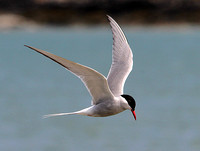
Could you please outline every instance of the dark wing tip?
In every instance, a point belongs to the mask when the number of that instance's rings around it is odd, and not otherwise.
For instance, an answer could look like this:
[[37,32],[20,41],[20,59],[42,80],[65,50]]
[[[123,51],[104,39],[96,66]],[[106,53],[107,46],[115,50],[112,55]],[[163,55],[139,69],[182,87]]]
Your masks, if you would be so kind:
[[30,48],[31,49],[33,49],[33,47],[26,45],[23,46]]
[[40,50],[39,49],[26,45],[24,45],[24,46],[33,50],[44,55],[49,58],[51,58],[43,52],[45,52],[46,51]]

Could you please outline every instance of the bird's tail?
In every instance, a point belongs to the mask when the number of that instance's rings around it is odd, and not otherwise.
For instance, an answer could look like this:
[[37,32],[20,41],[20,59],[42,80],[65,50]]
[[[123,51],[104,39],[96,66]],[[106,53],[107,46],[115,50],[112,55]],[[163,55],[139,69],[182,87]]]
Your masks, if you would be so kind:
[[71,115],[75,114],[88,116],[92,116],[91,111],[93,107],[94,106],[90,106],[90,107],[83,109],[79,111],[67,113],[63,113],[53,114],[44,115],[43,118],[53,117],[56,116]]
[[64,113],[50,114],[44,115],[43,118],[46,118],[58,116],[68,115],[79,114],[76,112],[73,112],[69,113]]

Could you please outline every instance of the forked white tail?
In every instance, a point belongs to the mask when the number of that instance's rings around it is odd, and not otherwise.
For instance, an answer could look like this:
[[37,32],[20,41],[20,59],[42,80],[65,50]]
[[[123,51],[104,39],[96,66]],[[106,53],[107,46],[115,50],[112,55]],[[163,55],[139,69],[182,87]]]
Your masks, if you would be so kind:
[[90,116],[91,115],[91,111],[94,106],[90,106],[90,107],[83,109],[79,111],[67,113],[62,113],[52,114],[44,115],[43,118],[53,117],[57,116],[70,115],[77,114],[81,115]]
[[76,112],[72,112],[70,113],[62,113],[52,114],[44,115],[43,118],[46,118],[58,116],[69,115],[78,114],[80,114]]

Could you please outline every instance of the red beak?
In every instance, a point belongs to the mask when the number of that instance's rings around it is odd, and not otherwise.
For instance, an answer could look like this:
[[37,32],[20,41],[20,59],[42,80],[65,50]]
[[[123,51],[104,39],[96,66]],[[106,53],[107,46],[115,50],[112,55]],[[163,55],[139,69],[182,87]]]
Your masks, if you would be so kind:
[[136,121],[136,115],[135,110],[133,110],[131,109],[132,112],[135,119]]

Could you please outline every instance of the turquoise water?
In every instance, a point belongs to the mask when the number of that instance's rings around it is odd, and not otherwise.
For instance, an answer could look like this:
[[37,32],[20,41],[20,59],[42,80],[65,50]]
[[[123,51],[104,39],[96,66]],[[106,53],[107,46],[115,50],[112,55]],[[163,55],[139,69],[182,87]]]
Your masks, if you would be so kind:
[[108,27],[84,28],[38,28],[30,30],[24,29],[19,29],[7,31],[0,31],[0,151],[7,151],[86,151],[90,150],[101,151],[120,151],[124,150],[129,151],[135,150],[140,151],[200,151],[200,145],[200,78],[200,28],[196,27],[174,27],[173,29],[167,28],[145,27],[139,28],[123,27],[130,45],[134,52],[134,68],[127,80],[125,87],[125,93],[132,95],[135,99],[137,103],[136,112],[138,121],[134,121],[131,111],[126,111],[114,116],[103,118],[95,118],[76,115],[42,119],[43,115],[51,113],[69,112],[78,110],[89,106],[91,101],[89,94],[80,80],[59,65],[39,54],[23,46],[25,44],[49,51],[53,53],[68,59],[91,67],[102,73],[106,76],[109,70],[111,62],[112,37],[109,25]]

